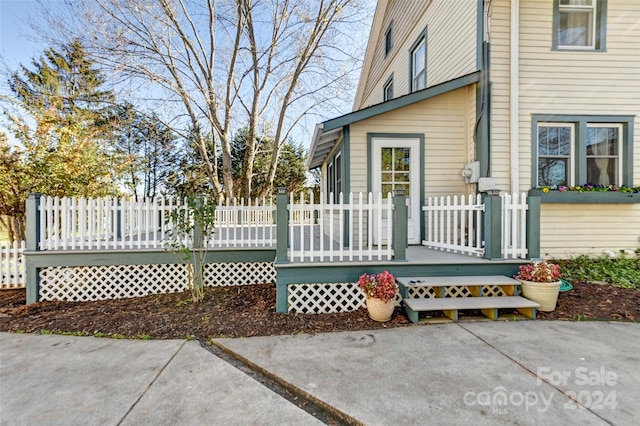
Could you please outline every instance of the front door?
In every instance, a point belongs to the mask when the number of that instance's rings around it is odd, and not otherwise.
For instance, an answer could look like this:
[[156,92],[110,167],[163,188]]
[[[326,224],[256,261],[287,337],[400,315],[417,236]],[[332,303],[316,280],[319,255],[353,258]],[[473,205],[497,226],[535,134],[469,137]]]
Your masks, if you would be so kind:
[[[389,192],[397,189],[404,189],[408,205],[408,244],[420,244],[420,171],[420,144],[419,139],[411,139],[373,138],[372,143],[373,156],[372,173],[372,191],[377,195],[380,191],[386,201]],[[386,228],[382,228],[382,235],[377,235],[377,226],[374,226],[374,244],[387,244],[386,238],[387,234]]]

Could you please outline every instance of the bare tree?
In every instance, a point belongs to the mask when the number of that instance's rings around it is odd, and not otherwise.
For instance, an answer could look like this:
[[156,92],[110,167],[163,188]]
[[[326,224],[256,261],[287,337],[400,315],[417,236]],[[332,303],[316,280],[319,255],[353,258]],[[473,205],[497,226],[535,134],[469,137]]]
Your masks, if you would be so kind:
[[[147,90],[136,89],[132,94],[146,94],[145,103],[153,97],[165,101],[164,107],[180,106],[169,123],[175,132],[198,147],[208,177],[217,195],[245,196],[250,194],[259,129],[266,129],[275,136],[268,172],[268,184],[262,191],[267,194],[272,188],[281,147],[304,115],[334,113],[335,101],[350,95],[353,73],[360,65],[364,43],[353,43],[353,34],[364,31],[371,9],[360,4],[365,0],[97,0],[93,1],[69,0],[67,12],[49,10],[49,22],[56,31],[49,33],[50,41],[62,41],[68,37],[79,37],[93,57],[124,84],[148,83]],[[247,146],[244,151],[242,180],[233,180],[231,140],[235,130],[248,124]],[[222,160],[222,183],[217,168],[217,156]]]

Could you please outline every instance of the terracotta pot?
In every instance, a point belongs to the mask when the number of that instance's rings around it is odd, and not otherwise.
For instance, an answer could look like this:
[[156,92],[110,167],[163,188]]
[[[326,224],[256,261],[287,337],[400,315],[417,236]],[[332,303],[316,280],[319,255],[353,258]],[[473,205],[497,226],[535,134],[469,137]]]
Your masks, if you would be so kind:
[[555,310],[560,287],[562,283],[561,281],[550,283],[542,283],[523,280],[519,280],[521,283],[522,292],[524,297],[540,304],[539,311],[548,312]]
[[376,321],[383,322],[390,320],[394,310],[395,304],[393,299],[387,302],[386,302],[381,299],[368,297],[366,303],[368,311],[370,318]]

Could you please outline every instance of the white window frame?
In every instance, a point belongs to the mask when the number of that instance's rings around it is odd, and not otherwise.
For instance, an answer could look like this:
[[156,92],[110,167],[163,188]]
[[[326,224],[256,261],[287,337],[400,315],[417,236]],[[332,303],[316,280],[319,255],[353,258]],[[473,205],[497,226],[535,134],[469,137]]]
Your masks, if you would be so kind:
[[[393,90],[394,92],[394,86],[393,75],[385,84],[383,88],[383,101],[387,101],[393,99],[394,95]],[[389,89],[391,92],[390,96],[389,94]]]
[[624,136],[623,131],[623,127],[621,123],[600,123],[595,122],[591,123],[587,123],[587,128],[618,128],[618,133],[617,152],[618,152],[617,156],[591,156],[587,155],[586,158],[617,158],[617,166],[616,177],[615,175],[616,180],[615,184],[621,185],[623,181],[623,174],[622,170],[623,160],[623,140]]
[[[427,53],[426,48],[426,37],[422,37],[417,43],[411,52],[412,65],[411,70],[411,82],[412,92],[424,89],[427,85],[426,78],[427,67],[426,62],[426,57]],[[420,61],[421,68],[419,73],[417,67],[416,54],[419,50],[423,50],[424,54],[424,61]],[[422,83],[422,88],[421,86],[417,83]]]
[[[567,163],[568,170],[567,171],[567,180],[568,178],[567,186],[575,186],[575,160],[576,162],[575,153],[576,140],[575,135],[575,123],[550,122],[537,122],[536,136],[539,137],[539,131],[540,127],[551,128],[570,128],[570,150]],[[538,163],[541,158],[567,158],[567,156],[552,156],[546,155],[541,157],[538,153],[536,160]],[[539,164],[536,164],[536,187],[540,185],[539,178]],[[536,141],[536,150],[539,154],[539,138]]]
[[[590,44],[582,46],[578,45],[564,45],[560,44],[560,20],[558,22],[558,43],[557,48],[560,50],[596,50],[598,26],[597,28],[598,4],[598,0],[591,0],[591,5],[582,5],[562,4],[563,0],[558,0],[558,15],[562,13],[571,13],[569,12],[580,13],[591,12],[591,37]],[[559,15],[558,19],[560,19]]]

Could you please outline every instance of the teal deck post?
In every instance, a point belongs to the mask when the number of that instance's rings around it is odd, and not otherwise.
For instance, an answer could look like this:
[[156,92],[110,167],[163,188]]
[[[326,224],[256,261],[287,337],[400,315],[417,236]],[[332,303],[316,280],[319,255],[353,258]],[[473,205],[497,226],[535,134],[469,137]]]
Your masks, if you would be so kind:
[[528,257],[531,259],[540,259],[540,225],[541,203],[541,195],[529,195],[527,198],[528,209],[526,215],[526,229],[527,249]]
[[483,226],[483,231],[485,247],[485,253],[484,257],[491,260],[502,260],[502,200],[497,191],[491,191],[484,197],[485,207]]
[[41,193],[30,193],[26,203],[26,250],[23,254],[25,263],[26,277],[26,303],[31,304],[39,301],[39,268],[33,266],[28,255],[29,251],[40,251],[40,209]]
[[276,250],[276,263],[289,263],[288,254],[288,210],[287,212],[288,199],[286,191],[286,188],[277,188],[276,209],[276,235],[277,239]]
[[[287,189],[282,187],[277,188],[276,209],[276,235],[277,239],[276,248],[276,255],[275,264],[289,263],[288,254],[288,234],[289,228],[287,203],[288,205]],[[288,309],[287,296],[288,290],[287,285],[279,282],[276,277],[276,311],[279,313],[287,313]]]
[[403,189],[395,189],[393,192],[394,213],[393,218],[393,239],[394,261],[402,262],[406,261],[406,250],[408,238],[408,211],[406,203],[406,197]]

